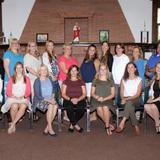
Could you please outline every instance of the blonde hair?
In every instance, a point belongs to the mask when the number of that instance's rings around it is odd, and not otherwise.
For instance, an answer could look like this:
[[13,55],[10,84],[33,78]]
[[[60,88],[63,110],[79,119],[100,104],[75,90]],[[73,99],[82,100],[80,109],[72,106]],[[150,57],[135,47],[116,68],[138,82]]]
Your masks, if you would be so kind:
[[70,46],[72,50],[72,44],[70,43],[65,43],[63,46],[63,55],[65,52],[65,50],[67,46]]
[[20,50],[20,47],[19,42],[17,38],[13,38],[12,40],[11,38],[11,41],[9,45],[9,50],[12,51],[12,44],[15,42],[19,43],[18,44],[17,52],[21,51]]
[[28,42],[26,49],[26,53],[30,53],[30,48],[31,44],[35,44],[36,48],[35,53],[35,55],[38,55],[38,51],[36,42]]
[[47,76],[45,77],[49,77],[49,72],[48,67],[44,64],[42,64],[39,69],[38,72],[39,78],[41,75],[41,69],[44,67],[47,71]]
[[100,80],[100,75],[99,71],[100,73],[100,68],[103,66],[105,66],[107,71],[106,76],[107,80],[110,80],[109,69],[107,65],[103,63],[100,63],[98,71],[95,77],[96,80]]

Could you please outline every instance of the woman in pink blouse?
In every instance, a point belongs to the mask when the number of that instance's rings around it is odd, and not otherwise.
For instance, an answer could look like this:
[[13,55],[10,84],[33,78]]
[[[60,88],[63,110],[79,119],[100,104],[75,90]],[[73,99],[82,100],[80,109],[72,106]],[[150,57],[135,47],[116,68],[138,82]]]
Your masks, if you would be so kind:
[[72,56],[72,48],[70,44],[65,44],[63,48],[64,49],[64,53],[58,60],[59,67],[60,71],[58,78],[60,85],[60,87],[62,83],[65,79],[66,80],[67,75],[68,71],[68,70],[70,67],[70,66],[74,65],[78,65],[78,63],[75,57]]
[[21,118],[24,114],[27,107],[29,107],[29,109],[31,109],[31,105],[29,100],[31,92],[31,86],[29,78],[24,75],[24,70],[23,65],[21,62],[17,62],[14,68],[14,73],[13,77],[10,78],[8,83],[6,92],[7,96],[7,99],[4,105],[2,106],[1,111],[4,113],[8,112],[10,110],[11,119],[12,121],[9,126],[8,133],[9,134],[14,133],[16,130],[16,124]]

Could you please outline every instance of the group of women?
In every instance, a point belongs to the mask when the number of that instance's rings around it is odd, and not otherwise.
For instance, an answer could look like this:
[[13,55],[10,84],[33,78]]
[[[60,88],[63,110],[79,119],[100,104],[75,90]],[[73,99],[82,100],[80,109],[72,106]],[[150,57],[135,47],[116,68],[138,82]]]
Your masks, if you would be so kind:
[[[107,42],[102,42],[102,53],[100,57],[97,52],[97,47],[93,44],[89,45],[87,49],[86,54],[80,68],[75,57],[72,56],[72,46],[69,44],[64,45],[63,50],[63,54],[58,58],[54,51],[54,42],[50,40],[46,42],[46,49],[43,54],[39,54],[36,43],[32,42],[29,42],[24,57],[19,52],[20,46],[17,39],[13,39],[8,50],[4,54],[3,59],[5,72],[4,87],[6,95],[5,102],[2,106],[1,111],[4,113],[10,111],[11,119],[11,123],[9,123],[8,134],[13,134],[16,130],[16,124],[23,116],[27,107],[34,112],[34,120],[40,118],[36,115],[37,109],[47,113],[46,115],[47,124],[43,132],[44,135],[56,136],[52,123],[55,118],[60,101],[62,102],[65,109],[64,115],[64,119],[70,122],[68,130],[70,132],[78,131],[79,133],[83,133],[83,129],[78,123],[85,113],[85,108],[87,104],[90,104],[91,116],[91,120],[96,120],[98,115],[103,122],[107,135],[112,135],[114,129],[118,134],[124,130],[126,121],[130,119],[135,129],[137,136],[140,132],[135,114],[135,107],[141,103],[141,94],[144,89],[145,63],[142,57],[142,52],[141,48],[137,46],[133,48],[132,57],[131,61],[125,53],[124,45],[120,43],[116,44],[114,57],[110,52],[110,48]],[[155,120],[156,132],[160,133],[159,109],[160,107],[159,103],[160,98],[159,95],[160,63],[158,62],[155,68],[155,79],[152,80],[150,97],[145,106],[146,112]],[[116,129],[111,121],[111,117],[115,112],[115,105],[120,105],[124,106],[124,115],[118,127]]]

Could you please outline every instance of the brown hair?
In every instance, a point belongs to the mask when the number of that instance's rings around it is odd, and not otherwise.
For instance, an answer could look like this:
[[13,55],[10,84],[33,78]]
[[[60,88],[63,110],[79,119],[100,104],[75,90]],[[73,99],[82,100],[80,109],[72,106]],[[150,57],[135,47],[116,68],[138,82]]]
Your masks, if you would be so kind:
[[108,42],[107,41],[103,41],[101,44],[102,46],[105,42],[107,44],[109,48],[104,55],[102,54],[100,61],[103,63],[107,63],[108,61],[109,56],[110,52],[110,47]]
[[125,47],[123,43],[117,43],[115,46],[115,50],[114,48],[115,54],[117,54],[116,49],[117,46],[120,46],[123,50],[124,55],[125,53]]
[[[158,74],[156,72],[155,79],[158,80],[160,80],[158,78]],[[157,65],[160,64],[160,62],[158,62],[155,67],[159,66]],[[159,86],[160,86],[160,85],[159,84]]]
[[141,47],[137,46],[135,46],[133,47],[132,56],[132,60],[134,61],[135,60],[133,55],[134,49],[138,49],[140,54],[139,57],[139,58],[143,58],[143,53]]
[[81,79],[80,72],[80,70],[78,66],[77,65],[74,65],[70,66],[70,67],[67,74],[67,79],[71,80],[71,72],[73,68],[76,68],[78,72],[77,78],[80,79]]
[[16,69],[18,65],[22,65],[21,66],[23,69],[22,76],[23,74],[23,80],[25,84],[26,82],[26,78],[24,72],[24,67],[22,63],[21,62],[17,62],[14,67],[13,81],[14,85],[17,81],[17,76]]
[[125,81],[129,78],[128,67],[131,63],[136,69],[135,74],[137,76],[139,76],[138,70],[136,64],[134,62],[130,62],[126,65],[124,74],[123,78]]
[[47,45],[48,47],[49,43],[52,43],[54,47],[54,41],[50,40],[46,41],[46,51],[48,55],[49,61],[51,64],[53,55],[55,56],[54,50],[51,51],[53,52],[49,52],[49,50],[47,50]]
[[85,57],[83,61],[84,62],[90,59],[89,52],[89,50],[91,47],[95,48],[95,52],[94,57],[91,58],[92,61],[94,61],[98,58],[97,47],[93,44],[92,44],[88,46]]

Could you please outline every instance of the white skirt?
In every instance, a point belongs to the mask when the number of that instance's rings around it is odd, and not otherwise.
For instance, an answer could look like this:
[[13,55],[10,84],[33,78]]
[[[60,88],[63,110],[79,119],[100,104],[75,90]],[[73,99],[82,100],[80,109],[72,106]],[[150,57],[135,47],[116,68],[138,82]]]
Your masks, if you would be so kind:
[[30,101],[27,99],[26,98],[18,100],[14,98],[8,97],[7,98],[7,99],[5,103],[1,108],[1,112],[4,113],[8,112],[10,109],[11,105],[15,103],[18,104],[26,104],[29,110],[31,111],[32,110]]

